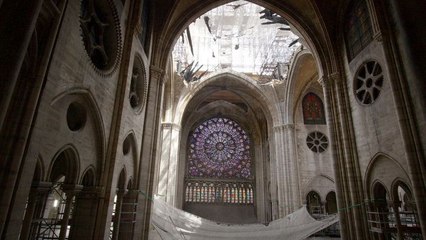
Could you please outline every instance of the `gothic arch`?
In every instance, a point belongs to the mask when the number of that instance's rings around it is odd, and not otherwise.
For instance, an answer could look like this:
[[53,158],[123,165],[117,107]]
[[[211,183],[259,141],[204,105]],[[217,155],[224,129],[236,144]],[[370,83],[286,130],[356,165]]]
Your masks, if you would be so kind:
[[[176,107],[182,111],[180,118],[181,126],[178,162],[179,167],[177,173],[178,184],[177,188],[179,192],[183,191],[184,187],[183,185],[187,152],[187,140],[191,131],[199,124],[213,117],[219,116],[237,121],[249,134],[252,140],[254,149],[253,151],[254,157],[253,162],[255,166],[257,193],[256,201],[259,205],[257,210],[258,220],[264,222],[269,216],[267,212],[269,208],[264,206],[270,200],[264,200],[269,197],[268,180],[263,180],[271,178],[267,164],[270,152],[267,139],[271,134],[271,129],[274,124],[272,118],[273,113],[268,112],[274,105],[260,91],[254,83],[252,79],[246,79],[247,77],[241,74],[242,78],[233,73],[227,72],[216,74],[209,78],[204,80],[192,90],[191,94],[188,94],[188,99],[180,102],[181,106],[186,102],[185,107]],[[219,99],[213,101],[205,105],[200,106],[201,99],[209,95],[217,89],[223,89],[222,86],[228,91],[235,93],[240,96],[247,106],[247,111],[232,103]],[[177,206],[183,205],[183,196],[178,195]],[[229,77],[236,80],[231,82]],[[211,87],[215,88],[212,91]]]
[[389,194],[392,192],[388,190],[391,190],[396,179],[405,183],[410,183],[408,175],[404,169],[399,162],[386,154],[380,152],[375,155],[370,162],[366,170],[365,175],[365,189],[368,189],[369,195],[373,194],[374,190],[374,184],[379,181],[386,189]]
[[[126,136],[123,141],[122,143],[123,153],[123,159],[125,159],[123,163],[128,171],[132,172],[132,173],[131,177],[136,178],[138,170],[138,153],[137,140],[135,136],[134,130],[130,130],[125,136]],[[124,152],[126,147],[129,151],[126,155]]]
[[80,184],[86,187],[90,186],[92,187],[96,185],[96,180],[95,167],[92,165],[91,165],[85,169],[82,175],[80,182]]
[[97,148],[96,160],[95,165],[96,163],[97,177],[97,182],[99,182],[103,171],[104,171],[104,164],[106,144],[105,131],[104,124],[101,112],[99,107],[90,89],[75,87],[66,90],[60,93],[54,97],[50,103],[51,107],[55,107],[68,98],[74,96],[84,102],[87,109],[88,116],[91,116],[93,121]]
[[[285,91],[284,104],[285,105],[284,116],[288,116],[284,121],[291,122],[295,120],[288,117],[289,116],[294,116],[297,109],[298,104],[299,100],[298,100],[305,90],[314,79],[307,79],[303,82],[299,81],[301,80],[297,78],[297,70],[300,65],[307,61],[310,61],[311,57],[315,61],[312,54],[309,50],[305,49],[303,51],[297,52],[290,66],[289,74],[287,80]],[[318,76],[318,70],[316,69],[315,76]]]
[[277,110],[273,107],[275,102],[277,102],[276,97],[277,96],[273,96],[274,100],[268,99],[258,85],[253,79],[248,77],[247,75],[230,70],[227,70],[222,72],[220,71],[214,73],[189,90],[191,92],[184,93],[182,98],[178,102],[176,109],[180,109],[180,111],[177,111],[175,121],[176,124],[181,124],[183,120],[183,116],[188,107],[189,103],[196,101],[196,96],[200,96],[201,92],[205,91],[206,87],[217,83],[227,78],[232,79],[234,82],[231,84],[225,84],[225,88],[232,88],[228,86],[238,86],[247,88],[245,93],[250,96],[258,102],[259,102],[263,109],[266,109],[270,111],[263,113],[269,115],[275,122],[279,122],[279,115]]
[[[316,4],[309,4],[310,9],[317,14],[313,17],[303,16],[303,12],[299,12],[295,9],[284,2],[274,2],[266,0],[258,0],[253,2],[270,9],[284,17],[304,38],[314,54],[320,71],[320,75],[326,75],[336,71],[338,64],[334,62],[333,47],[330,38],[326,35],[327,31],[324,26]],[[189,24],[202,14],[209,10],[231,1],[223,0],[221,1],[206,1],[193,6],[189,6],[182,14],[177,14],[166,19],[167,24],[163,26],[173,26],[172,30],[166,28],[162,31],[159,31],[158,39],[162,39],[161,44],[158,42],[154,42],[154,54],[153,65],[157,66],[164,70],[167,63],[169,54],[177,38]],[[174,5],[172,9],[178,8]],[[319,33],[325,33],[321,35]]]
[[115,188],[122,190],[124,190],[127,186],[127,171],[125,167],[124,165],[122,169],[119,174],[117,182],[117,187]]
[[335,184],[334,179],[326,175],[321,174],[312,178],[303,188],[302,195],[305,196],[310,192],[313,191],[317,192],[321,199],[326,199],[326,195],[331,191],[335,191]]
[[49,168],[48,181],[54,182],[58,180],[61,176],[65,176],[65,183],[76,183],[78,178],[79,173],[80,161],[79,157],[78,152],[74,146],[69,144],[60,149],[55,155],[51,163]]

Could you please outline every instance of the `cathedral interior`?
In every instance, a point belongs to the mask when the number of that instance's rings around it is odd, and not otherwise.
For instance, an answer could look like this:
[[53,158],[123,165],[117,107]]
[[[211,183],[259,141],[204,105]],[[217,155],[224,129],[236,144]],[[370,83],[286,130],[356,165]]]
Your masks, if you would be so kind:
[[[330,216],[338,216],[338,222],[313,235],[362,240],[419,240],[426,236],[426,46],[425,0],[370,0],[91,0],[0,0],[0,145],[0,239],[163,239],[154,218],[153,198],[158,199],[172,208],[212,221],[225,224],[267,224],[285,217],[303,207],[318,221]],[[186,238],[182,231],[182,239],[210,239],[206,238]]]

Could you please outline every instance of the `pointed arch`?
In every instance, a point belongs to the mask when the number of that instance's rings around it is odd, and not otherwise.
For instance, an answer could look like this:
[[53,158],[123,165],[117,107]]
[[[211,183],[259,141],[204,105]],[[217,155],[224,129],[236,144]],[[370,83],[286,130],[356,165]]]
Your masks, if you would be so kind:
[[69,144],[61,148],[55,155],[50,165],[49,171],[48,180],[52,182],[55,182],[64,175],[65,178],[64,183],[76,183],[78,178],[80,163],[79,155],[78,152],[74,146]]
[[400,163],[396,160],[390,156],[384,153],[378,152],[372,159],[366,169],[365,176],[365,189],[369,189],[370,196],[372,196],[374,183],[378,181],[385,186],[389,193],[392,193],[388,190],[392,189],[392,185],[395,179],[399,179],[404,182],[411,183],[407,173]]
[[123,167],[119,175],[119,177],[117,183],[117,189],[125,189],[127,180],[127,172],[125,167]]
[[[327,33],[327,29],[325,29],[325,25],[322,21],[320,13],[316,4],[307,5],[314,14],[307,16],[303,14],[307,11],[299,11],[285,1],[277,1],[259,0],[253,2],[264,7],[272,10],[286,19],[300,36],[306,41],[306,45],[312,50],[313,54],[317,60],[318,67],[321,72],[320,75],[328,76],[328,74],[336,71],[338,65],[334,60],[333,49],[333,45],[330,38],[326,34],[322,35],[318,33]],[[165,70],[167,63],[169,54],[176,40],[182,33],[187,26],[198,17],[209,10],[231,1],[224,0],[222,1],[206,1],[198,3],[195,5],[190,5],[182,12],[182,7],[174,6],[170,9],[175,10],[176,14],[170,14],[165,20],[164,28],[159,30],[155,37],[163,40],[160,42],[153,42],[153,65]],[[173,26],[173,28],[168,28],[168,26]],[[180,3],[177,0],[176,4]]]
[[98,145],[97,150],[96,171],[97,169],[97,182],[99,182],[105,166],[104,162],[105,156],[106,143],[104,122],[102,116],[100,109],[94,96],[90,89],[82,88],[78,87],[74,87],[66,90],[60,93],[53,98],[50,104],[53,108],[57,105],[64,99],[71,96],[76,96],[84,101],[85,105],[90,116],[92,116],[95,129],[97,145]]
[[308,92],[303,98],[302,103],[302,107],[304,123],[307,124],[324,124],[326,123],[325,116],[324,104],[319,96],[312,92]]
[[176,112],[175,123],[178,124],[182,124],[183,116],[189,104],[195,99],[194,97],[198,95],[208,86],[225,80],[223,79],[228,79],[232,80],[225,84],[227,87],[236,85],[242,87],[247,87],[247,92],[250,96],[252,98],[256,99],[260,104],[264,110],[264,114],[269,118],[275,122],[279,122],[280,120],[278,110],[274,106],[277,101],[277,97],[275,94],[270,96],[265,96],[264,91],[260,89],[260,87],[255,80],[242,73],[240,73],[227,69],[225,70],[216,72],[211,75],[198,83],[188,90],[189,92],[185,93],[183,98],[180,99],[177,105],[178,112]]
[[134,130],[130,130],[127,134],[123,141],[122,145],[123,149],[123,153],[125,156],[129,154],[130,154],[131,161],[126,163],[126,161],[124,164],[128,165],[127,168],[132,174],[128,176],[131,177],[136,178],[138,174],[138,164],[139,166],[138,155],[137,141]]
[[93,165],[92,165],[88,167],[87,167],[85,171],[83,172],[80,184],[86,187],[91,187],[96,185],[96,178],[95,169]]

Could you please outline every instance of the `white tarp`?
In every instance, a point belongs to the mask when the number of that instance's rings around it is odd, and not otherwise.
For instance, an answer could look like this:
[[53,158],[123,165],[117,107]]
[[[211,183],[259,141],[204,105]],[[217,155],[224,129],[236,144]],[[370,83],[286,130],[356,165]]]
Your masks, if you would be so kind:
[[305,206],[281,219],[270,222],[268,226],[261,224],[247,224],[241,225],[218,223],[205,219],[199,217],[179,209],[173,207],[163,201],[155,196],[152,217],[152,223],[163,240],[201,240],[224,239],[234,240],[236,239],[253,240],[257,239],[268,240],[280,239],[299,240],[305,239],[311,235],[337,222],[338,216],[331,216],[320,221],[316,220],[310,216]]

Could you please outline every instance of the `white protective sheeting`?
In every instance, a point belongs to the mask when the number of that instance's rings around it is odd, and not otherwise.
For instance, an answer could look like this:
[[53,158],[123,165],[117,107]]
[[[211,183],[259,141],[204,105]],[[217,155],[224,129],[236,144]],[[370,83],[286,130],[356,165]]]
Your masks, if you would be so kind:
[[171,206],[155,196],[152,216],[152,223],[163,240],[185,240],[194,239],[198,240],[227,239],[232,240],[239,239],[250,240],[259,239],[266,240],[281,239],[302,240],[319,231],[337,222],[339,217],[333,216],[320,221],[315,220],[310,216],[305,206],[281,219],[270,222],[268,226],[261,224],[249,224],[239,225],[218,223],[205,219],[199,217]]

